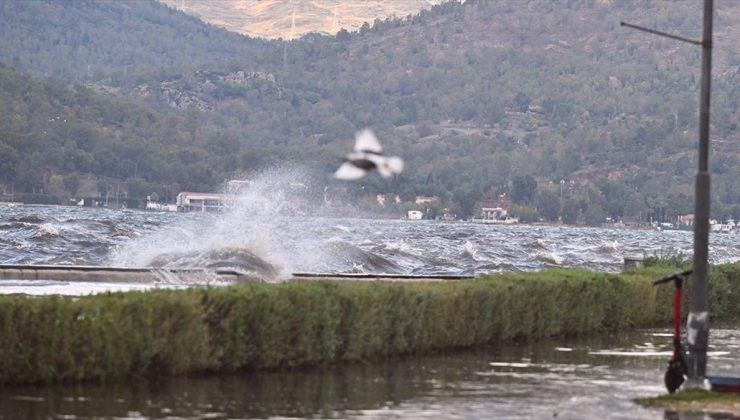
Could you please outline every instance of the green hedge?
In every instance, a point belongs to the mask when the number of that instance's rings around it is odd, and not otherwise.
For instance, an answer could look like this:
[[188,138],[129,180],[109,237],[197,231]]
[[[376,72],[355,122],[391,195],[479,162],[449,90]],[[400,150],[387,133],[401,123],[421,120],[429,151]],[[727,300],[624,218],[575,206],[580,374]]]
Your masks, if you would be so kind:
[[[449,348],[469,347],[494,342],[620,330],[639,326],[670,325],[672,286],[652,287],[651,281],[672,271],[668,268],[647,268],[619,275],[576,270],[550,270],[534,273],[492,275],[473,280],[442,282],[298,282],[278,285],[250,284],[222,288],[116,293],[75,298],[55,297],[0,296],[0,383],[22,383],[67,380],[101,379],[154,374],[171,374],[215,370],[258,369],[355,360]],[[731,319],[740,313],[740,263],[711,267],[710,291],[712,319]]]

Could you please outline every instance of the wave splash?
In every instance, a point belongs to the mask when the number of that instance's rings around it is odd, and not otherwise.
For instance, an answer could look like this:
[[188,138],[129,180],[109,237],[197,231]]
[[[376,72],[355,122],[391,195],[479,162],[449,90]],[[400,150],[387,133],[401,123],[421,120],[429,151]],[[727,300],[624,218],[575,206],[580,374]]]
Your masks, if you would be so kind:
[[126,242],[112,252],[111,265],[132,267],[235,269],[269,281],[280,281],[299,271],[324,272],[347,272],[398,273],[402,271],[395,263],[371,251],[364,250],[338,237],[351,231],[347,226],[328,231],[317,231],[315,226],[305,222],[304,213],[316,200],[312,200],[305,186],[310,184],[310,178],[300,169],[273,168],[262,173],[245,188],[240,191],[225,211],[217,214],[207,213],[194,213]]

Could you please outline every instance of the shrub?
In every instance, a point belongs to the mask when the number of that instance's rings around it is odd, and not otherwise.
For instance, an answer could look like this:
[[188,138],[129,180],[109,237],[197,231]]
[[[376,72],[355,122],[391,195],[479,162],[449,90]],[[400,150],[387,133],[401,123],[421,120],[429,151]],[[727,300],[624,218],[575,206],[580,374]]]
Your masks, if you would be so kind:
[[[395,282],[315,281],[280,284],[246,284],[229,287],[100,294],[78,298],[53,297],[0,296],[0,383],[15,383],[114,378],[152,374],[175,374],[211,370],[261,369],[356,360],[518,340],[539,339],[554,336],[588,334],[654,325],[670,325],[673,286],[653,287],[652,280],[678,270],[655,265],[618,275],[571,269],[558,269],[531,273],[491,275],[469,280],[440,282]],[[740,313],[740,263],[712,267],[709,293],[712,319],[732,319]]]

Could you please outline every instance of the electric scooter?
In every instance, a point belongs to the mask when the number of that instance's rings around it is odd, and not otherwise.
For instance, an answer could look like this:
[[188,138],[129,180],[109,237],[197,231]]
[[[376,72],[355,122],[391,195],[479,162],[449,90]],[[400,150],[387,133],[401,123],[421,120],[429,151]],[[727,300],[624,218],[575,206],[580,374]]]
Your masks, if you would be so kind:
[[[673,322],[674,326],[673,345],[673,354],[669,362],[664,378],[664,382],[669,393],[673,393],[681,387],[688,373],[688,366],[686,353],[681,341],[681,317],[682,291],[683,281],[692,274],[692,270],[686,270],[657,280],[653,282],[654,286],[673,281],[675,288],[673,303]],[[714,391],[729,393],[740,393],[740,378],[719,376],[707,376],[706,378],[710,385],[710,389]]]
[[691,269],[656,280],[652,283],[656,286],[673,280],[675,287],[673,302],[673,324],[674,328],[673,343],[673,354],[669,362],[664,378],[664,382],[669,393],[674,393],[683,383],[688,372],[688,365],[685,351],[681,342],[681,335],[680,326],[681,320],[682,288],[684,279],[692,273]]

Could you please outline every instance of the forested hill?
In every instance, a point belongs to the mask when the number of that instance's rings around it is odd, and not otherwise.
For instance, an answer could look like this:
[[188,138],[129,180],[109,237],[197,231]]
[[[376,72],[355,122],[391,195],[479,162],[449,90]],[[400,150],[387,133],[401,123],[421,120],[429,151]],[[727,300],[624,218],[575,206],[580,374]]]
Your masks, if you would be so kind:
[[18,70],[42,77],[55,77],[84,82],[129,76],[145,72],[161,73],[175,71],[179,72],[246,59],[259,61],[261,52],[268,48],[263,40],[249,38],[211,26],[196,18],[174,10],[153,0],[118,1],[108,0],[7,0],[0,3],[0,60]]
[[170,194],[175,191],[163,191],[150,185],[144,188],[144,184],[165,183],[195,189],[208,189],[221,182],[223,169],[237,170],[234,152],[218,135],[199,128],[187,119],[172,112],[155,110],[144,104],[137,104],[110,94],[101,94],[83,86],[71,86],[59,80],[38,81],[0,65],[0,101],[3,111],[0,115],[0,186],[4,183],[19,193],[45,193],[60,197],[74,197],[95,196],[117,181],[126,181],[130,195],[139,198],[154,192]]
[[[364,193],[398,193],[406,201],[419,194],[438,196],[459,214],[471,215],[480,199],[494,199],[505,193],[513,199],[517,211],[530,217],[597,223],[606,217],[632,219],[651,214],[660,218],[691,212],[697,129],[699,48],[618,27],[621,19],[688,36],[699,36],[701,25],[699,2],[646,3],[567,1],[498,2],[470,1],[446,3],[407,19],[388,19],[364,26],[358,33],[339,32],[336,37],[308,36],[296,42],[258,41],[233,35],[238,58],[216,55],[208,62],[210,44],[191,43],[178,58],[162,60],[160,72],[148,58],[170,48],[168,32],[152,27],[131,57],[126,71],[112,80],[92,77],[88,84],[97,91],[113,92],[129,101],[148,104],[154,120],[175,115],[186,123],[180,130],[152,132],[151,138],[187,145],[188,153],[158,155],[157,159],[183,160],[185,165],[207,165],[187,185],[208,185],[236,170],[249,169],[288,158],[315,167],[327,177],[351,144],[351,136],[358,128],[373,126],[389,151],[401,153],[407,161],[407,172],[390,182],[374,176],[363,180]],[[723,2],[716,7],[712,119],[713,212],[717,218],[740,217],[740,142],[738,138],[740,87],[738,43],[740,2]],[[43,40],[60,39],[76,54],[87,50],[90,62],[103,64],[116,45],[104,37],[91,37],[86,49],[50,24],[46,35],[19,24],[29,39],[28,59],[5,64],[28,72],[21,63],[47,60]],[[201,25],[203,38],[232,36],[177,12],[149,2],[109,2],[131,11],[114,14],[118,19],[144,20],[161,13],[176,28]],[[133,158],[135,172],[112,175],[93,172],[92,176],[142,179],[146,183],[164,182],[164,172],[140,172]],[[43,170],[41,182],[67,170],[49,162]],[[123,28],[105,19],[93,22],[80,18],[78,25]],[[60,71],[56,74],[69,80],[80,80],[75,73]],[[54,73],[54,63],[49,64],[36,76]],[[67,2],[64,7],[78,7],[83,2]],[[32,2],[50,8],[58,3]],[[16,57],[6,52],[7,43],[0,57]],[[74,13],[85,16],[84,7]]]

